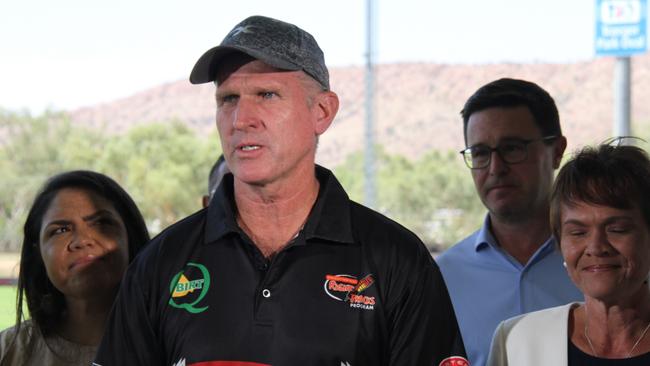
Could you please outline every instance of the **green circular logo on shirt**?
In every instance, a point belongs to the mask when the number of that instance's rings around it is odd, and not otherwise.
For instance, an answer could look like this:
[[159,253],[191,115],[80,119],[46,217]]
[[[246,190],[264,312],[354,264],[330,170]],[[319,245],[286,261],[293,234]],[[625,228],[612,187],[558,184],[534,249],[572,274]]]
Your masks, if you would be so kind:
[[186,267],[192,267],[196,268],[200,271],[200,275],[196,276],[196,271],[191,268],[187,268],[183,271],[177,273],[172,279],[170,283],[170,291],[171,297],[168,304],[173,307],[185,310],[193,314],[201,313],[206,310],[209,306],[199,307],[196,306],[203,300],[209,289],[210,283],[210,277],[209,272],[205,266],[197,263],[188,262]]

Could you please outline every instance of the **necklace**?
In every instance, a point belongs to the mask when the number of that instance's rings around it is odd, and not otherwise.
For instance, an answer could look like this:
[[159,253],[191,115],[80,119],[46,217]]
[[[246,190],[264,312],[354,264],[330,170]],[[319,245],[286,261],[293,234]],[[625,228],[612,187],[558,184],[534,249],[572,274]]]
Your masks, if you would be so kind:
[[[627,355],[626,358],[630,358],[632,355],[634,351],[642,339],[643,339],[647,332],[650,327],[650,323],[648,323],[648,324],[643,331],[630,350]],[[594,356],[599,357],[588,335],[587,317],[585,319],[584,335],[587,341]],[[587,311],[585,306],[585,314],[587,315]]]

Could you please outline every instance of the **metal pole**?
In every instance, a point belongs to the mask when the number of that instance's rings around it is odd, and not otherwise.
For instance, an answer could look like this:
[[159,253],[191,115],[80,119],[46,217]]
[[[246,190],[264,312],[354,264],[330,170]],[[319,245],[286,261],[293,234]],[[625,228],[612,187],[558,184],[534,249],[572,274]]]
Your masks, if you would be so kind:
[[366,21],[366,58],[365,81],[365,110],[366,114],[365,125],[365,135],[364,174],[365,180],[364,201],[365,205],[372,208],[376,207],[376,185],[375,166],[374,111],[374,26],[375,20],[373,7],[375,0],[367,0]]
[[616,60],[614,76],[614,117],[613,136],[631,136],[630,120],[631,100],[631,67],[630,56],[624,57],[617,57]]

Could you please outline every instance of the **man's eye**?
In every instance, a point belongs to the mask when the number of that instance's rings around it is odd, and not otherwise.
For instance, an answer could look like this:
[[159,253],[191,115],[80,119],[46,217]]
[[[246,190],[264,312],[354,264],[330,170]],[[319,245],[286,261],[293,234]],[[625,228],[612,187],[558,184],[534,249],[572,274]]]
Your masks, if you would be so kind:
[[270,91],[260,92],[260,96],[265,99],[270,99],[277,96],[278,94],[274,92]]
[[235,102],[239,96],[232,94],[228,95],[225,95],[220,97],[219,100],[220,104],[229,103]]
[[501,144],[500,150],[505,153],[518,152],[524,150],[524,146],[523,144],[515,143],[507,143],[502,145]]
[[491,152],[487,149],[483,148],[473,148],[475,149],[471,149],[471,154],[473,158],[479,158],[488,156],[490,153]]

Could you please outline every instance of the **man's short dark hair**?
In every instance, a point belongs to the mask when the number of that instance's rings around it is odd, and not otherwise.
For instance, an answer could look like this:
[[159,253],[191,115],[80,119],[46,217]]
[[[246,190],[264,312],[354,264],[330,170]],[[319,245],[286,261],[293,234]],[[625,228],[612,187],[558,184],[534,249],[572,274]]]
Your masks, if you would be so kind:
[[487,84],[478,89],[466,102],[461,112],[464,125],[464,137],[467,142],[467,128],[469,119],[472,114],[489,108],[498,107],[506,108],[524,106],[528,108],[533,116],[537,125],[541,131],[542,136],[562,136],[560,124],[559,112],[553,99],[549,93],[536,84],[528,81],[508,78],[502,78]]

